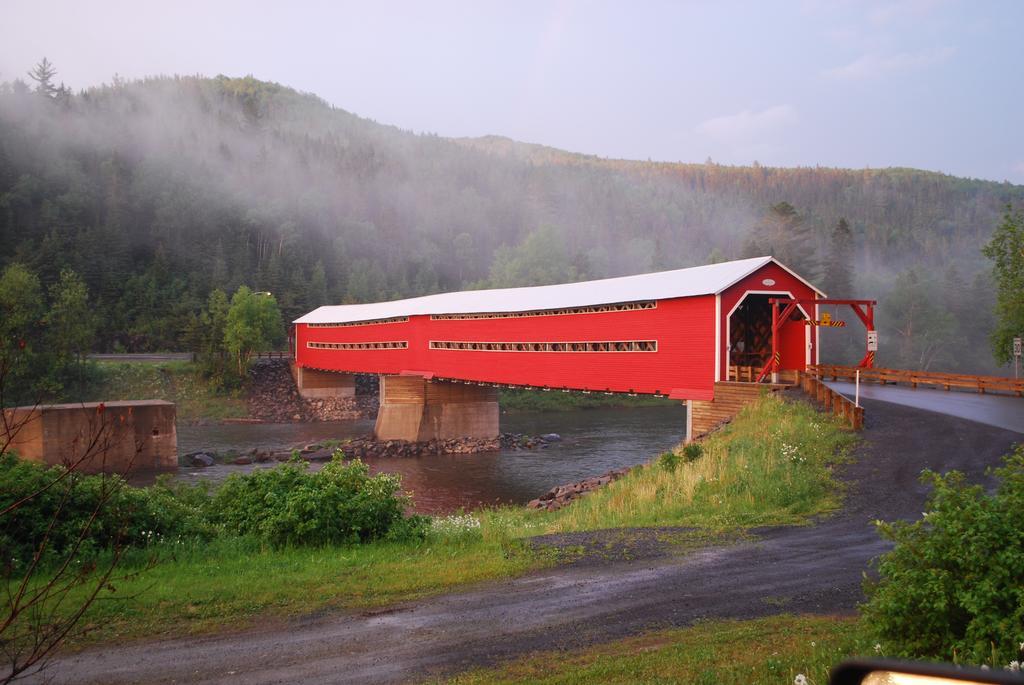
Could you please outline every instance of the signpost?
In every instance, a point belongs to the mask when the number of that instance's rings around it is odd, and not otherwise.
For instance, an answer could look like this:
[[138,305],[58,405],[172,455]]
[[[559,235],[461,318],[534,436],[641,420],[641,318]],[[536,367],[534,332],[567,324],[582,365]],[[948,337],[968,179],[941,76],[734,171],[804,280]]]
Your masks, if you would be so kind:
[[1019,378],[1019,368],[1022,355],[1022,338],[1018,336],[1013,338],[1013,349],[1015,372],[1015,378]]
[[877,352],[878,348],[878,334],[877,330],[867,330],[867,350],[870,352]]

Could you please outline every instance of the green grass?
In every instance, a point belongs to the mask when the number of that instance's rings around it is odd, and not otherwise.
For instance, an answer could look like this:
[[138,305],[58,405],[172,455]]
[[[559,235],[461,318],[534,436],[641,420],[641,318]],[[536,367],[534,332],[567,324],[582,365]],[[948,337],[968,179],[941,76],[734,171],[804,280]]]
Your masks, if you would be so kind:
[[547,685],[618,683],[679,683],[717,685],[775,685],[793,683],[797,674],[804,674],[812,685],[823,685],[828,682],[828,669],[845,658],[868,651],[856,619],[851,617],[784,615],[745,621],[712,621],[685,628],[653,632],[572,652],[543,652],[516,659],[496,668],[467,672],[447,681],[454,685],[531,683]]
[[211,420],[245,417],[248,413],[247,404],[242,393],[226,393],[214,387],[201,375],[197,366],[190,362],[177,361],[153,363],[116,362],[97,362],[99,381],[86,400],[101,401],[145,399],[161,399],[173,402],[177,405],[177,417],[182,421]]
[[500,393],[499,403],[503,411],[518,412],[533,412],[567,411],[604,408],[631,408],[657,406],[679,406],[679,402],[652,396],[631,396],[619,393],[615,394],[530,390],[503,389]]
[[[528,553],[520,544],[503,537],[490,535],[461,539],[433,539],[419,544],[379,543],[348,547],[272,549],[246,538],[229,538],[198,545],[160,545],[134,554],[118,571],[126,577],[112,583],[117,592],[100,594],[101,599],[91,606],[82,622],[87,633],[74,637],[69,644],[73,647],[97,643],[114,643],[129,639],[206,633],[226,628],[239,629],[255,622],[334,609],[374,607],[435,594],[460,585],[515,576],[550,563],[549,558]],[[133,576],[131,571],[143,567],[145,557],[156,554],[157,565]],[[79,599],[87,588],[83,585],[69,600]]]

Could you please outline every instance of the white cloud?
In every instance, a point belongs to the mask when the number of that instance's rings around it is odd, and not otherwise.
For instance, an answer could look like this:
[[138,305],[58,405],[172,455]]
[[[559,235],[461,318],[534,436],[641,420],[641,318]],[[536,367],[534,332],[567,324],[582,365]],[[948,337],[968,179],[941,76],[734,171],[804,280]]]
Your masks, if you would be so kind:
[[696,127],[696,132],[730,144],[752,142],[779,129],[798,122],[797,110],[791,104],[781,104],[759,111],[745,110],[735,114],[720,116],[706,120]]
[[861,79],[878,77],[886,74],[921,70],[945,62],[953,56],[955,49],[951,47],[944,47],[939,49],[915,52],[904,52],[887,55],[875,53],[868,53],[848,64],[823,71],[824,75],[830,78],[843,79]]

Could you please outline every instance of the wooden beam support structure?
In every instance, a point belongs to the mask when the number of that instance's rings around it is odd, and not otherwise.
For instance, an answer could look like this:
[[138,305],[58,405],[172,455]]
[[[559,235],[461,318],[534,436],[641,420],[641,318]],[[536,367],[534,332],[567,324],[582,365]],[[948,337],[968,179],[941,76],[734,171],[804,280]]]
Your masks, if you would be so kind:
[[[768,375],[772,373],[772,381],[777,382],[780,359],[778,348],[778,334],[796,308],[802,305],[818,306],[825,305],[850,306],[869,332],[874,330],[874,307],[878,301],[872,300],[838,299],[824,298],[820,299],[806,298],[770,298],[769,303],[772,309],[771,350],[771,356],[757,377],[757,383],[763,382]],[[857,366],[861,368],[873,368],[875,354],[874,350],[866,349],[865,355]],[[782,304],[786,306],[780,314],[779,309]]]

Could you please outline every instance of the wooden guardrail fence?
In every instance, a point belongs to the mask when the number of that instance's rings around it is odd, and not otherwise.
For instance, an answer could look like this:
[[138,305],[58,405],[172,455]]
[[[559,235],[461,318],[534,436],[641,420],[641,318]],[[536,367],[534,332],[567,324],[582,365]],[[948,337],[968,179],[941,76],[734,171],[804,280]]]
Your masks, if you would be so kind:
[[840,417],[845,421],[855,430],[861,430],[864,425],[864,408],[856,406],[853,401],[828,387],[819,377],[812,373],[799,373],[799,384],[803,391],[824,405],[825,411]]
[[1017,379],[993,376],[988,376],[876,368],[869,369],[834,365],[813,365],[808,367],[806,373],[821,379],[841,380],[839,379],[854,380],[859,370],[861,382],[872,382],[882,384],[910,384],[915,389],[919,384],[940,387],[947,391],[954,387],[975,390],[979,393],[994,392],[1006,392],[1015,394],[1019,397],[1024,396],[1024,379]]
[[265,351],[254,353],[253,358],[286,359],[291,359],[293,355],[288,351]]

